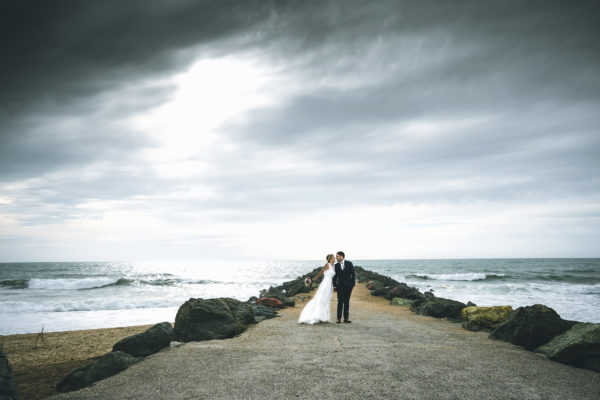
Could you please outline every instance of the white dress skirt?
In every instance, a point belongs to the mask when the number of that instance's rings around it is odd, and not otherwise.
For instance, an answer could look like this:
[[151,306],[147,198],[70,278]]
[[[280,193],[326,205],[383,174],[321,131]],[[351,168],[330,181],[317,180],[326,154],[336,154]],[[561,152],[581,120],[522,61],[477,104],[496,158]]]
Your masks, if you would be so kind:
[[328,322],[330,317],[330,305],[332,294],[333,285],[332,280],[335,273],[334,268],[331,264],[327,264],[328,268],[323,275],[323,279],[316,292],[314,298],[309,301],[301,312],[298,323],[312,324],[320,322]]

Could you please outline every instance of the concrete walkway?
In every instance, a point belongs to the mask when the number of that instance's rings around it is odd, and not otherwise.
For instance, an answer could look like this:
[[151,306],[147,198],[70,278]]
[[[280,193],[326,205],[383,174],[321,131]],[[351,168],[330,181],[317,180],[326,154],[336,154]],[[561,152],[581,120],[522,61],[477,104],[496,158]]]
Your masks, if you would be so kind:
[[227,340],[189,343],[178,348],[165,349],[115,376],[82,390],[52,397],[58,399],[333,399],[592,399],[600,399],[600,374],[549,361],[538,355],[507,343],[487,339],[487,334],[466,331],[459,325],[442,320],[414,315],[406,307],[390,306],[385,299],[372,297],[363,285],[357,285],[351,300],[351,324],[335,324],[335,296],[332,302],[332,323],[309,326],[295,323],[303,304],[280,312],[281,317],[261,322],[238,337]]

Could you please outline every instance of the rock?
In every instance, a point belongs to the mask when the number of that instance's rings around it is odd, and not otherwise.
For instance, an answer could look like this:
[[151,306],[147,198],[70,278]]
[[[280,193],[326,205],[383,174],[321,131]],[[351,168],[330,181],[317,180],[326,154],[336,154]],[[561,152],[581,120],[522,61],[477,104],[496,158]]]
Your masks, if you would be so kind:
[[600,356],[593,356],[586,358],[583,365],[583,368],[589,369],[598,372],[600,372]]
[[276,310],[270,307],[263,305],[253,305],[252,308],[256,321],[258,322],[262,321],[266,319],[269,319],[277,317],[277,313]]
[[[271,297],[277,299],[282,302],[285,307],[294,307],[295,305],[295,300],[287,297],[283,295],[284,294],[282,293],[286,291],[284,290],[280,293],[282,294],[276,293],[274,293]],[[256,303],[256,302],[257,301],[253,302]]]
[[395,287],[389,292],[388,297],[391,299],[395,297],[415,300],[424,298],[424,296],[417,288],[411,287],[404,283],[402,283]]
[[306,295],[297,295],[296,298],[298,301],[303,302],[310,300],[313,297],[309,294],[304,294]]
[[259,298],[256,302],[257,305],[262,305],[267,306],[273,308],[277,308],[281,309],[286,307],[285,306],[279,299],[275,298]]
[[393,279],[384,275],[379,274],[375,272],[369,271],[359,266],[355,266],[356,278],[358,282],[363,283],[369,281],[376,281],[381,282],[384,286],[393,287],[397,286],[401,283]]
[[[513,310],[511,306],[505,306],[481,307],[473,306],[468,306],[461,310],[461,315],[463,320],[473,322],[481,328],[476,330],[487,329],[494,329],[503,323],[508,317]],[[472,324],[469,326],[473,327],[476,326]],[[473,330],[473,329],[466,328],[466,329]]]
[[295,307],[295,300],[287,297],[282,297],[284,298],[277,298],[287,307]]
[[373,296],[385,297],[389,299],[396,297],[410,299],[418,299],[424,297],[416,288],[410,287],[404,283],[398,283],[393,280],[389,281],[385,280],[381,281],[377,280],[373,280],[366,283],[366,288],[370,290]]
[[544,305],[536,304],[532,306],[520,307],[511,313],[505,322],[500,325],[490,333],[489,338],[501,340],[532,350],[538,347],[570,329],[576,323],[569,321],[563,320],[554,310]]
[[185,343],[175,341],[171,341],[169,346],[172,348],[176,348],[181,346]]
[[[461,310],[467,306],[463,303],[449,299],[437,298],[428,299],[413,310],[418,314],[440,318],[447,318],[454,321],[461,321]],[[413,303],[413,305],[417,303]]]
[[17,390],[12,377],[12,370],[8,361],[7,357],[4,352],[0,348],[0,399],[4,400],[17,400]]
[[433,292],[433,290],[429,290],[431,291],[428,291],[423,294],[425,299],[428,300],[428,299],[432,299],[436,297]]
[[396,298],[392,298],[390,302],[391,305],[406,306],[410,306],[415,301],[413,300],[403,298],[395,297]]
[[113,347],[113,351],[120,351],[138,357],[145,357],[155,353],[164,347],[169,345],[173,331],[171,323],[167,322],[163,322],[153,326],[144,332],[124,338],[118,342]]
[[384,297],[389,298],[388,296],[393,287],[389,286],[386,286],[385,283],[378,281],[374,281],[371,286],[371,295],[380,297]]
[[575,325],[570,329],[562,334],[555,337],[545,344],[535,350],[535,352],[543,354],[553,361],[594,370],[600,373],[600,366],[598,362],[600,359],[600,323],[580,323]]
[[462,327],[467,330],[472,331],[480,331],[484,329],[486,329],[485,328],[481,326],[474,321],[470,320],[466,321],[462,321]]
[[244,332],[247,328],[249,324],[256,322],[251,305],[243,303],[237,300],[229,298],[205,299],[197,298],[191,298],[180,307],[176,315],[175,324],[173,335],[174,340],[186,342],[229,338]]
[[95,382],[114,375],[126,369],[137,362],[142,359],[119,351],[115,351],[107,354],[103,356],[91,363],[71,371],[56,385],[57,392],[67,392],[77,390],[90,385]]

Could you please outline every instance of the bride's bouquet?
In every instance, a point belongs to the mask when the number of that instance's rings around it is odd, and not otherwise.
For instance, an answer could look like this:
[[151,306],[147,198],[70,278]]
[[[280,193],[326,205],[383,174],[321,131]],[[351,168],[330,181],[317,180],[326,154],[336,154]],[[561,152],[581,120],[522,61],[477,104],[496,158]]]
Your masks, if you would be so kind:
[[312,285],[312,281],[311,278],[307,277],[304,281],[306,286],[310,286]]

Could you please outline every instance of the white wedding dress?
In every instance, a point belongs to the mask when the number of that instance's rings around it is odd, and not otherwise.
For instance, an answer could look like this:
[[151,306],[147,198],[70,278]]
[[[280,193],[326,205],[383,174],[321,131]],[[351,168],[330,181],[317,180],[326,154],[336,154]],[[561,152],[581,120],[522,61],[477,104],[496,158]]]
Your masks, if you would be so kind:
[[323,279],[319,286],[313,299],[308,302],[302,311],[299,318],[298,323],[313,324],[319,322],[328,322],[330,317],[330,303],[332,295],[332,289],[333,285],[332,280],[335,274],[334,267],[330,264],[328,264],[328,268],[323,275]]

